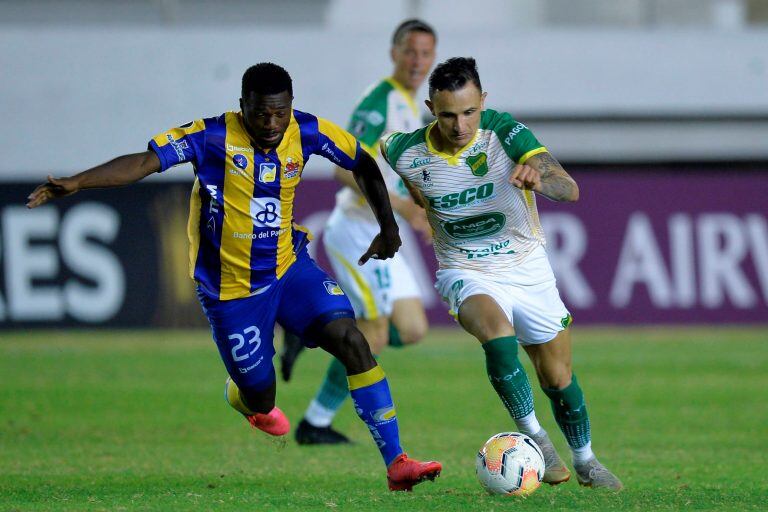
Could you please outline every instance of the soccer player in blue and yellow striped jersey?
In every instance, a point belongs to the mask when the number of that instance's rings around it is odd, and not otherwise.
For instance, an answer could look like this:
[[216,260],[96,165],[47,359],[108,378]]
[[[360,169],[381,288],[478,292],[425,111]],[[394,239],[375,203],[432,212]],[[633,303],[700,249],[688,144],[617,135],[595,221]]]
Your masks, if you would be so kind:
[[337,283],[307,255],[308,232],[293,222],[293,201],[306,161],[315,153],[352,172],[382,228],[360,260],[392,258],[401,243],[385,185],[376,163],[349,133],[327,120],[293,109],[292,81],[286,70],[272,63],[261,63],[248,69],[243,76],[240,111],[198,120],[153,136],[145,152],[122,156],[69,178],[50,178],[31,193],[27,204],[30,208],[83,189],[126,185],[185,162],[193,163],[196,179],[192,190],[188,231],[190,242],[190,275],[197,284],[198,295],[229,377],[226,386],[226,401],[247,418],[251,425],[273,435],[285,435],[290,429],[288,420],[275,403],[276,382],[272,359],[274,355],[273,330],[276,322],[336,356],[346,367],[350,391],[360,418],[365,422],[385,461],[390,490],[409,490],[424,479],[434,479],[442,469],[440,463],[409,460],[400,445],[397,419],[386,376],[371,354],[368,343],[355,325],[353,307]]

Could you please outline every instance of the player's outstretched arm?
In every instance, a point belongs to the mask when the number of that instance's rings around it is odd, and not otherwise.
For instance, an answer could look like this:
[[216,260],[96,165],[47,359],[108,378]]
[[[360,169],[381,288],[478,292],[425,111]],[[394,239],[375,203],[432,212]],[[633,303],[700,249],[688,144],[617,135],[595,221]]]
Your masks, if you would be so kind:
[[142,153],[124,155],[70,177],[56,178],[49,175],[46,183],[40,185],[27,197],[27,208],[33,208],[39,206],[53,199],[73,194],[83,189],[94,188],[107,188],[127,185],[138,181],[151,174],[160,170],[161,164],[155,152],[149,150]]
[[516,165],[509,179],[510,183],[519,188],[533,190],[555,201],[565,201],[570,202],[577,201],[579,197],[579,189],[574,179],[566,172],[558,161],[548,151],[531,157],[522,165]]
[[[389,198],[392,209],[404,218],[415,231],[419,233],[426,243],[431,243],[432,235],[431,227],[428,222],[424,210],[424,205],[414,201],[416,197],[412,189],[408,184],[404,182],[406,186],[409,190],[412,198],[404,197],[390,191]],[[342,168],[337,166],[334,175],[335,179],[344,185],[351,188],[360,195],[361,193],[360,189],[355,180],[355,175]],[[417,190],[415,194],[421,194]]]
[[387,188],[377,164],[369,154],[361,151],[358,161],[352,172],[356,183],[372,209],[380,227],[380,232],[373,240],[368,250],[360,259],[358,263],[362,265],[372,257],[376,259],[388,259],[395,255],[401,244],[398,227],[394,217]]

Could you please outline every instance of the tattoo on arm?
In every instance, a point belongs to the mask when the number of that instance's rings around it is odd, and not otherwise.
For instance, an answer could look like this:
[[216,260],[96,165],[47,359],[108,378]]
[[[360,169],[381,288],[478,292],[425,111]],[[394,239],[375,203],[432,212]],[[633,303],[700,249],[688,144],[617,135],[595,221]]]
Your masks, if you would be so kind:
[[550,153],[542,153],[531,158],[536,161],[530,162],[541,173],[541,194],[550,199],[557,201],[572,201],[578,198],[578,188],[575,182],[567,173],[556,159]]

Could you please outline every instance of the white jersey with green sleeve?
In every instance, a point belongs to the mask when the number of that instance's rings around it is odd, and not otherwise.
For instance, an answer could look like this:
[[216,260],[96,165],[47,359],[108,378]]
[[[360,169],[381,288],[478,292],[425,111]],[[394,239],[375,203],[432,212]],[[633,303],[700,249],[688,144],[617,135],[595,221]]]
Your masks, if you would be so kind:
[[501,275],[520,263],[538,247],[545,245],[545,237],[539,221],[534,193],[518,189],[507,182],[513,167],[534,155],[548,151],[525,125],[516,121],[508,114],[485,109],[481,115],[479,128],[473,140],[453,156],[437,151],[432,145],[429,138],[430,131],[437,128],[435,123],[409,133],[395,133],[381,138],[381,152],[395,172],[423,195],[427,203],[427,216],[434,232],[434,247],[440,269],[474,269]]
[[[356,106],[347,129],[359,140],[362,147],[377,160],[386,184],[390,191],[403,196],[408,195],[399,176],[395,174],[381,157],[377,148],[379,139],[383,135],[394,132],[409,132],[415,130],[422,125],[419,111],[412,97],[397,81],[389,77],[370,86]],[[373,213],[363,197],[348,187],[343,187],[336,195],[336,206],[346,215],[376,222]]]

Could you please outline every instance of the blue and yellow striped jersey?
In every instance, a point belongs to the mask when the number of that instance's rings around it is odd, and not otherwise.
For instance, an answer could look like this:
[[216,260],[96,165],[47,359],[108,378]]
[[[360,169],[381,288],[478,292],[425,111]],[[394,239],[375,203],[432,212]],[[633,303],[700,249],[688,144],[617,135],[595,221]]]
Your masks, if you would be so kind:
[[252,145],[240,112],[228,112],[218,117],[201,119],[159,134],[149,142],[149,148],[156,152],[161,162],[161,172],[180,163],[191,162],[197,175],[191,195],[188,234],[190,241],[190,275],[210,297],[226,300],[247,296],[271,284],[282,276],[296,260],[296,254],[307,242],[309,234],[306,229],[293,223],[293,200],[305,164],[312,154],[318,154],[347,169],[354,168],[362,150],[353,136],[330,121],[293,109],[290,123],[279,146],[266,152]]

